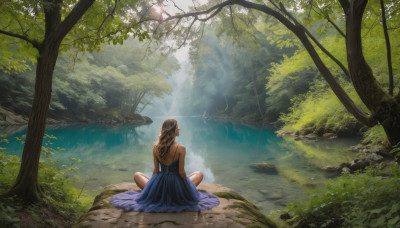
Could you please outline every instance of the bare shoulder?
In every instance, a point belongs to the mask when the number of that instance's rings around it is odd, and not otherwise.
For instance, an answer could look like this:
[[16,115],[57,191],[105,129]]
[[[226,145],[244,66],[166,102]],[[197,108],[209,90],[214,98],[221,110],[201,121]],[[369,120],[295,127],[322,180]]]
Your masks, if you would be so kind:
[[186,147],[184,145],[180,144],[178,146],[177,153],[182,154],[183,152],[183,155],[186,151]]

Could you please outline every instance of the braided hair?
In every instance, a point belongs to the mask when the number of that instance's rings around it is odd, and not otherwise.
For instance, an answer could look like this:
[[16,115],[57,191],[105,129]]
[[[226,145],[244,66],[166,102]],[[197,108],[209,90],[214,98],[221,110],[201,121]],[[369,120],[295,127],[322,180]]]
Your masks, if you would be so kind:
[[166,120],[165,120],[160,131],[160,134],[157,141],[154,146],[158,153],[159,157],[163,162],[165,158],[165,157],[173,143],[176,135],[177,121],[174,119],[168,119]]

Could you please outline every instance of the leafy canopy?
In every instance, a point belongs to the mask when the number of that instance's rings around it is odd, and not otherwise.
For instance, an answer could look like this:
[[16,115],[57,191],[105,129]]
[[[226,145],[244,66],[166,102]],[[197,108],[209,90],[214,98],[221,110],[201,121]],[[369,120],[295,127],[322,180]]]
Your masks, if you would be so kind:
[[[64,39],[60,47],[60,52],[63,53],[73,48],[74,52],[85,52],[100,51],[102,43],[115,44],[122,44],[130,35],[141,40],[149,38],[149,34],[142,27],[139,21],[138,11],[136,7],[138,0],[115,1],[113,0],[97,0],[89,9],[67,35]],[[38,51],[33,47],[32,43],[36,43],[40,44],[45,39],[45,21],[44,8],[49,7],[50,3],[39,0],[23,0],[19,1],[8,1],[0,3],[0,51],[2,54],[0,57],[0,70],[7,72],[18,72],[30,69],[31,64],[35,63],[38,56]],[[62,2],[62,20],[69,14],[78,1],[76,0],[66,0]]]

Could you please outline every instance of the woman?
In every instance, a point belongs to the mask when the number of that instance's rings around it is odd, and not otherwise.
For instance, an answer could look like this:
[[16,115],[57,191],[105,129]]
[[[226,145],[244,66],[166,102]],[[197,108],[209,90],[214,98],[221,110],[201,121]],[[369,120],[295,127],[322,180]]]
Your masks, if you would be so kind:
[[[187,177],[184,167],[185,161],[186,147],[175,142],[176,136],[179,136],[179,128],[176,119],[166,119],[163,124],[157,142],[153,148],[153,153],[154,167],[153,176],[150,178],[140,172],[134,173],[134,179],[138,187],[144,190],[140,193],[130,191],[118,194],[111,199],[111,203],[116,206],[128,210],[150,212],[169,212],[192,211],[197,211],[209,209],[220,204],[216,196],[198,191],[196,187],[203,180],[203,173],[198,171],[191,174]],[[161,164],[161,172],[159,169]]]

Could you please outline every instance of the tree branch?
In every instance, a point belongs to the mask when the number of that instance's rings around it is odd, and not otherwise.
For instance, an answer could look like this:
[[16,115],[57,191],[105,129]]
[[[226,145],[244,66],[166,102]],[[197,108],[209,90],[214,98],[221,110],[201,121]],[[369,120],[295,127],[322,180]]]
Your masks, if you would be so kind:
[[220,8],[222,9],[224,7],[228,5],[232,5],[237,0],[229,0],[216,5],[206,10],[193,12],[189,13],[181,14],[168,17],[161,21],[162,22],[164,22],[176,19],[188,17],[194,17],[204,15],[206,15]]
[[384,0],[380,0],[381,9],[382,13],[382,23],[385,39],[386,43],[387,59],[388,68],[389,78],[389,94],[392,95],[393,95],[393,87],[394,89],[393,80],[393,71],[392,67],[391,50],[390,41],[389,37],[386,23],[385,8],[383,1]]
[[31,44],[34,48],[39,49],[40,45],[40,43],[38,41],[30,39],[26,36],[25,36],[18,34],[11,33],[3,30],[0,30],[0,34],[2,34],[13,37],[21,39],[25,41],[26,41]]
[[368,30],[362,37],[363,38],[365,38],[378,23],[378,15],[375,19],[375,20],[372,24],[370,28]]
[[186,35],[183,42],[181,44],[178,48],[179,49],[185,44],[190,32],[193,25],[198,18],[196,16],[190,25],[186,33]]
[[72,10],[66,17],[59,25],[57,28],[56,36],[55,39],[61,41],[68,33],[72,28],[85,13],[90,7],[94,2],[96,0],[80,0],[74,7]]
[[347,77],[350,78],[350,76],[349,72],[345,66],[336,58],[315,38],[303,25],[299,23],[295,17],[289,13],[283,5],[284,4],[280,3],[280,7],[282,11],[283,12],[290,18],[294,21],[296,25],[300,26],[303,30],[311,39],[322,51],[338,65],[342,70]]
[[98,28],[97,32],[99,32],[101,28],[104,24],[105,22],[110,16],[113,17],[113,15],[115,12],[116,6],[117,8],[118,0],[115,0],[114,6],[111,12],[105,17],[104,18],[102,22]]
[[322,11],[318,6],[316,6],[310,2],[311,7],[316,8],[320,11],[318,12],[315,10],[313,11],[320,15],[323,15],[328,22],[338,31],[340,35],[341,35],[345,38],[346,36],[342,30],[330,19],[329,15],[325,15]]
[[327,19],[330,24],[331,22],[331,24],[339,33],[340,34],[345,38],[346,38],[346,36],[344,32],[331,20],[329,16],[326,16],[326,20]]

